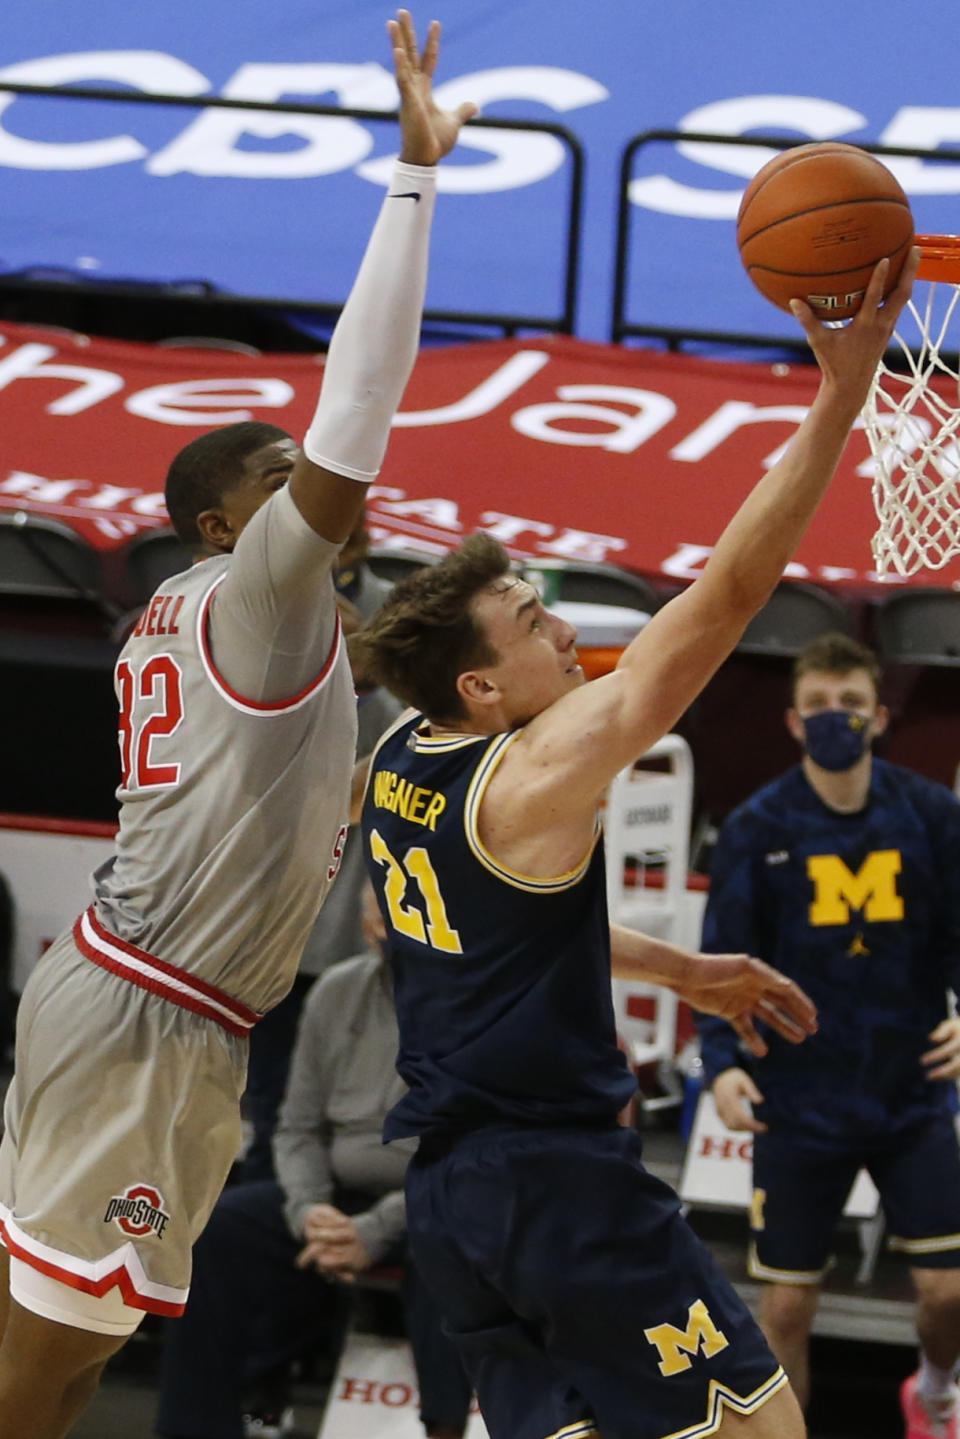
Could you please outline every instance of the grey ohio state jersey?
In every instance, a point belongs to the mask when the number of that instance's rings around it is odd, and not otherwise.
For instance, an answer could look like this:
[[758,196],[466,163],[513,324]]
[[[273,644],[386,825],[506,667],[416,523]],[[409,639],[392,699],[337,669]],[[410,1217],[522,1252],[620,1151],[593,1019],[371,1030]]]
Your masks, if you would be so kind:
[[[291,986],[303,945],[337,869],[346,831],[356,738],[356,707],[352,679],[336,613],[331,568],[338,551],[310,531],[284,491],[271,499],[242,535],[236,555],[211,558],[162,583],[128,640],[115,668],[122,770],[120,827],[116,854],[95,874],[95,916],[112,935],[261,1012],[277,1003]],[[234,689],[222,672],[252,674],[260,651],[273,691],[287,673],[291,682],[280,698],[252,699]],[[245,590],[230,566],[244,566],[253,583]],[[240,611],[211,618],[222,595],[222,603]]]

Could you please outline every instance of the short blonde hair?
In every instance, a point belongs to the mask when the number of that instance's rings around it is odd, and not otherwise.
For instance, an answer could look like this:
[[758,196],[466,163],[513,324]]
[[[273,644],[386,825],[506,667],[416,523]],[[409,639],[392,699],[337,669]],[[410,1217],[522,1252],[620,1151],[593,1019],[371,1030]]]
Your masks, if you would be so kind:
[[837,675],[844,675],[856,669],[863,669],[868,673],[878,694],[881,680],[881,667],[874,651],[847,635],[840,633],[827,633],[808,643],[795,659],[792,672],[791,694],[794,698],[799,680],[808,673],[821,672]]

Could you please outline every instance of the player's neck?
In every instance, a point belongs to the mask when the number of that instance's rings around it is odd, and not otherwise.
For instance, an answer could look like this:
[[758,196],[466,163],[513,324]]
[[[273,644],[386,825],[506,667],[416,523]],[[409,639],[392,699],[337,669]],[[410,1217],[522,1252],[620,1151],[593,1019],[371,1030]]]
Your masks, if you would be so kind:
[[872,754],[868,749],[854,766],[844,771],[829,771],[817,765],[806,755],[802,760],[802,768],[809,783],[825,805],[839,813],[856,813],[865,807],[869,792],[872,769]]
[[500,705],[490,707],[467,704],[468,713],[465,717],[445,720],[433,720],[426,717],[430,736],[438,738],[451,735],[493,735],[505,732],[512,728]]
[[432,738],[442,738],[454,735],[464,736],[488,734],[492,735],[501,732],[498,728],[484,728],[473,719],[463,721],[441,722],[427,721],[426,730]]

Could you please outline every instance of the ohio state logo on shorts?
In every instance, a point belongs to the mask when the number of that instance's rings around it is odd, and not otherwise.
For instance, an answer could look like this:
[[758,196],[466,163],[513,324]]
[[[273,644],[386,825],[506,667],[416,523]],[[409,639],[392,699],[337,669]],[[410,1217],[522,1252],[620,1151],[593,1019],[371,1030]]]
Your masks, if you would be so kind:
[[144,1183],[138,1183],[128,1187],[122,1195],[110,1197],[103,1222],[116,1222],[123,1232],[132,1237],[142,1237],[152,1232],[160,1239],[171,1216],[164,1209],[163,1197],[155,1187]]

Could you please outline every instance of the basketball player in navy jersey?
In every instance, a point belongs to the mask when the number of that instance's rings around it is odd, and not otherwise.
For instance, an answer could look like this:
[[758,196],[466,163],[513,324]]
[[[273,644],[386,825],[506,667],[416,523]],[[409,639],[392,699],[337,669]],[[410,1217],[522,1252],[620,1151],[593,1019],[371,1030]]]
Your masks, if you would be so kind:
[[755,487],[719,540],[701,577],[657,614],[625,651],[615,671],[585,686],[571,626],[546,610],[533,587],[510,573],[506,552],[489,535],[473,535],[454,555],[402,582],[358,641],[363,665],[415,709],[386,734],[373,757],[362,814],[368,863],[390,936],[400,1034],[399,1070],[410,1088],[386,1122],[385,1138],[420,1137],[408,1175],[408,1227],[419,1270],[433,1287],[473,1380],[492,1439],[655,1439],[750,1434],[753,1439],[798,1439],[804,1422],[786,1377],[744,1306],[680,1217],[676,1195],[643,1171],[637,1133],[616,1123],[635,1086],[615,1042],[610,969],[666,983],[697,1007],[726,1016],[759,1053],[756,1017],[795,1041],[811,1031],[813,1009],[782,976],[746,956],[702,958],[608,924],[597,807],[611,779],[672,727],[731,649],[776,584],[829,482],[916,272],[914,255],[888,305],[881,306],[883,267],[877,267],[858,317],[842,331],[823,328],[803,304],[796,309],[822,371],[818,395],[785,455]]
[[745,1062],[735,1033],[721,1019],[699,1018],[704,1066],[720,1116],[731,1129],[754,1131],[754,1198],[749,1269],[763,1284],[759,1321],[803,1403],[809,1390],[808,1340],[830,1256],[831,1239],[858,1170],[867,1166],[879,1190],[892,1246],[908,1259],[916,1295],[921,1368],[903,1387],[908,1439],[958,1439],[958,1398],[952,1372],[960,1353],[960,1161],[954,1117],[960,1062],[960,1019],[948,1016],[948,989],[960,993],[960,898],[956,872],[960,843],[960,804],[948,788],[871,755],[871,743],[888,722],[878,694],[879,668],[872,652],[844,635],[826,636],[810,644],[796,660],[788,726],[803,750],[802,761],[736,808],[721,829],[711,868],[712,881],[704,928],[704,949],[749,948],[801,983],[819,1007],[819,1033],[797,1051],[772,1038],[767,1056]]
[[383,457],[389,431],[418,348],[437,162],[454,144],[471,105],[446,113],[431,98],[439,35],[434,21],[421,55],[408,11],[389,23],[401,103],[401,154],[356,281],[332,338],[319,404],[301,448],[276,427],[242,423],[191,442],[172,464],[165,491],[172,523],[203,562],[163,583],[124,647],[116,668],[122,768],[120,826],[115,855],[94,876],[94,903],[42,958],[24,989],[0,1161],[0,1233],[4,1246],[0,1322],[0,1439],[61,1439],[93,1392],[103,1366],[149,1311],[176,1316],[186,1304],[191,1245],[201,1232],[240,1146],[239,1113],[249,1030],[290,989],[305,940],[337,869],[346,831],[356,732],[356,703],[339,625],[332,571]]

